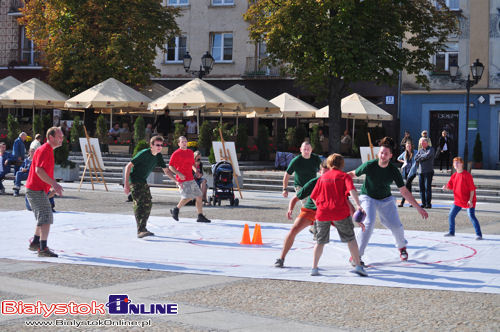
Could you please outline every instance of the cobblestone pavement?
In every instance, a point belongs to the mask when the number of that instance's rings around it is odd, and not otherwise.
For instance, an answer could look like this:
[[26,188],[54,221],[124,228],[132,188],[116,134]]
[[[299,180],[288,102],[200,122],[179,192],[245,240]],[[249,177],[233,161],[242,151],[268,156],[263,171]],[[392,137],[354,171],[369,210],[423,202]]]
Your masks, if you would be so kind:
[[[8,299],[30,303],[41,299],[45,302],[72,301],[82,303],[105,298],[110,293],[125,292],[137,303],[156,303],[175,302],[179,304],[179,316],[150,316],[124,317],[128,320],[150,321],[147,330],[160,331],[223,331],[227,330],[250,331],[306,331],[310,330],[395,331],[500,331],[500,295],[490,294],[331,284],[199,275],[95,266],[83,266],[37,262],[24,262],[2,259],[0,263],[0,300]],[[125,214],[133,214],[131,203],[127,203],[121,187],[111,184],[107,193],[99,184],[94,191],[86,183],[79,193],[77,184],[63,184],[65,197],[56,199],[56,210]],[[285,213],[288,200],[273,192],[247,192],[237,208],[231,207],[224,201],[222,207],[206,207],[205,212],[208,218],[245,220],[286,223]],[[449,202],[435,201],[428,220],[422,220],[415,210],[407,207],[398,209],[406,229],[446,232]],[[485,234],[500,234],[500,204],[479,204],[476,213]],[[169,209],[177,203],[179,197],[176,190],[153,188],[153,216],[170,216]],[[0,319],[0,331],[34,330],[25,325],[26,318],[3,315]],[[24,210],[24,198],[4,194],[0,199],[0,222],[11,222],[1,218],[1,210]],[[457,217],[457,232],[474,232],[464,212]],[[65,316],[66,322],[92,320],[98,318],[79,316],[73,317]],[[196,211],[192,205],[182,210],[185,217],[195,217]],[[79,327],[78,331],[95,331],[103,329],[95,326]],[[57,328],[45,327],[40,330],[77,330],[73,328],[61,326]],[[113,330],[133,331],[142,329],[136,327],[114,327]],[[496,260],[492,260],[492,267],[500,268]],[[117,319],[108,315],[99,319]],[[30,317],[28,321],[38,321],[38,317]],[[13,192],[7,183],[7,192]]]

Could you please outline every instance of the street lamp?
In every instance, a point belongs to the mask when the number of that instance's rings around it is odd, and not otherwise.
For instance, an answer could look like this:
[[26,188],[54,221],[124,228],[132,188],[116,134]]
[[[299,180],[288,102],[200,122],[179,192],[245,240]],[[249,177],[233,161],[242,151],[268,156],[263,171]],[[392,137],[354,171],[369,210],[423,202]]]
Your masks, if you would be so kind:
[[197,70],[189,70],[190,66],[191,66],[192,58],[188,52],[184,55],[183,60],[183,65],[186,72],[186,73],[190,73],[197,76],[202,80],[203,76],[209,74],[213,67],[214,61],[214,59],[208,51],[202,56],[201,60],[200,69],[196,71]]
[[[468,124],[469,118],[470,96],[470,91],[471,87],[478,83],[482,76],[484,69],[484,65],[477,59],[470,67],[470,72],[467,77],[467,80],[462,80],[466,85],[467,94],[466,95],[466,116],[465,137],[464,158],[464,162],[466,169],[468,164]],[[458,72],[459,67],[455,64],[449,66],[450,76],[452,81],[456,80]],[[473,80],[470,79],[471,73]]]

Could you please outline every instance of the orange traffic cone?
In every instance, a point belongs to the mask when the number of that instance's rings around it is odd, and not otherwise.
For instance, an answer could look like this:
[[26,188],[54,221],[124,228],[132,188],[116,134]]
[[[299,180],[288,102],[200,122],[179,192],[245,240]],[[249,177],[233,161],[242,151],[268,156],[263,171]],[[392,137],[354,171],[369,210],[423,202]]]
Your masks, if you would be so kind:
[[256,224],[255,227],[253,236],[251,245],[252,244],[255,245],[261,245],[263,244],[262,239],[261,232],[261,228],[260,224]]
[[240,244],[244,245],[248,245],[251,244],[250,241],[250,237],[249,228],[248,224],[245,224],[244,227],[243,235]]

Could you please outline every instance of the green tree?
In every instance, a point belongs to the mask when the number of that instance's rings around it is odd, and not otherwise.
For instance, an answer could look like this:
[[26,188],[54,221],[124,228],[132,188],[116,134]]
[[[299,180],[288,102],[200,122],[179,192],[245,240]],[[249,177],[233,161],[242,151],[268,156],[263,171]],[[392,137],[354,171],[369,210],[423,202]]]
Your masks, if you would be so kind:
[[75,116],[73,120],[73,123],[70,132],[70,140],[72,144],[75,144],[79,143],[79,138],[85,136],[83,126],[80,122],[80,118],[79,116]]
[[134,142],[138,142],[142,140],[145,140],[146,133],[145,132],[145,122],[143,117],[139,115],[134,123]]
[[33,121],[33,140],[36,134],[40,134],[45,137],[45,133],[43,132],[42,121],[39,115],[35,115]]
[[322,148],[319,137],[319,126],[317,125],[313,126],[313,127],[310,139],[310,142],[314,153],[318,154],[322,154],[323,153]]
[[296,127],[289,127],[286,131],[286,136],[287,146],[291,148],[292,147],[294,148],[298,146],[299,143],[298,142],[296,134]]
[[241,152],[241,160],[246,160],[246,159],[248,155],[248,138],[247,127],[245,124],[241,124],[238,129],[236,139],[236,146],[237,152]]
[[437,0],[441,9],[436,8],[434,1],[410,0],[324,0],[320,1],[306,0],[253,0],[244,18],[250,23],[250,38],[257,42],[264,41],[269,58],[273,64],[281,66],[302,85],[317,94],[319,99],[327,98],[329,107],[329,152],[339,151],[341,132],[341,97],[345,94],[350,83],[360,81],[371,81],[390,84],[397,82],[400,71],[405,70],[416,77],[418,83],[428,86],[428,79],[423,70],[430,70],[434,67],[430,62],[431,57],[443,48],[449,34],[458,31],[457,15],[446,8],[444,0]]
[[8,141],[10,145],[12,145],[14,141],[19,135],[20,131],[20,127],[18,121],[19,120],[9,113],[7,119],[7,127],[8,131],[7,136],[7,141]]
[[268,127],[264,125],[260,125],[258,129],[257,145],[259,153],[259,159],[262,160],[269,160],[269,138]]
[[42,113],[41,117],[43,129],[43,134],[45,137],[45,134],[53,125],[52,117],[50,113],[44,114]]
[[55,164],[59,165],[64,168],[70,166],[68,167],[73,168],[77,165],[76,164],[68,159],[69,157],[69,146],[68,142],[66,138],[64,138],[62,142],[62,145],[54,150],[54,158]]
[[185,125],[181,123],[177,123],[175,124],[174,135],[174,147],[177,148],[178,144],[178,138],[181,136],[185,136]]
[[139,140],[134,149],[132,157],[135,157],[136,154],[141,151],[150,147],[150,144],[143,139],[144,140]]
[[210,148],[212,145],[212,136],[211,129],[209,121],[204,120],[200,128],[200,132],[199,136],[198,145],[201,150],[204,150],[205,155],[207,153],[206,152],[210,150]]
[[26,27],[26,33],[42,52],[44,56],[41,61],[48,68],[50,84],[55,88],[68,94],[74,95],[108,78],[113,77],[132,86],[146,85],[150,80],[150,75],[159,74],[154,62],[158,49],[164,50],[168,40],[180,33],[175,20],[179,15],[181,9],[171,6],[163,6],[160,0],[31,0],[25,2],[19,22]]
[[105,116],[102,114],[100,114],[97,119],[95,136],[99,139],[101,143],[107,143],[108,131]]

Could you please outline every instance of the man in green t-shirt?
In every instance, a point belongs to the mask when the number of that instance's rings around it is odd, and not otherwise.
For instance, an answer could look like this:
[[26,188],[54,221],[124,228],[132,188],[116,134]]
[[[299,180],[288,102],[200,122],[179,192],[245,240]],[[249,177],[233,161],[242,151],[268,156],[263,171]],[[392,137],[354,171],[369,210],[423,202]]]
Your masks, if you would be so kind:
[[[288,197],[288,182],[292,174],[294,174],[294,186],[296,191],[300,190],[307,182],[316,177],[321,165],[321,158],[317,155],[312,153],[312,145],[308,142],[303,142],[300,149],[301,154],[292,159],[283,177],[283,197]],[[305,200],[302,201],[305,205]]]
[[131,192],[133,201],[135,218],[136,218],[138,238],[142,238],[148,236],[153,236],[154,234],[147,230],[146,226],[152,207],[152,196],[146,180],[155,167],[161,167],[164,173],[170,178],[177,183],[173,175],[164,161],[161,152],[164,140],[162,136],[153,136],[150,141],[150,147],[139,152],[125,167],[125,176],[124,191],[127,195]]
[[391,194],[390,185],[395,182],[400,191],[401,195],[411,204],[415,207],[424,219],[428,219],[428,214],[415,200],[415,199],[405,186],[402,176],[397,167],[390,163],[393,154],[392,150],[394,145],[393,141],[390,137],[386,137],[381,140],[378,158],[364,163],[355,170],[348,173],[353,178],[358,177],[364,174],[366,175],[361,191],[360,199],[362,207],[366,213],[366,218],[365,223],[366,231],[358,233],[359,253],[361,258],[373,232],[377,211],[382,224],[391,231],[395,239],[396,246],[399,250],[401,260],[406,261],[408,258],[406,247],[407,242],[404,236],[404,229],[400,220],[394,197]]

